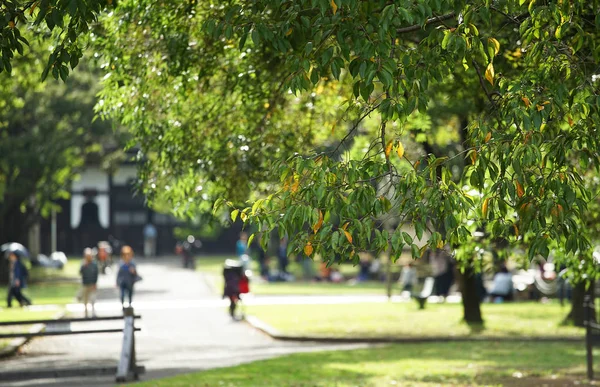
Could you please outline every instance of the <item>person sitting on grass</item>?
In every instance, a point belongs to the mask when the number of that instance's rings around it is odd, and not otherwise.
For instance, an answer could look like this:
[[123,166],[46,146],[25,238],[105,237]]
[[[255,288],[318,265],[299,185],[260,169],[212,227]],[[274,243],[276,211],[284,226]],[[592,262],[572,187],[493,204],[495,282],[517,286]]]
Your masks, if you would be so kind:
[[91,304],[92,317],[96,317],[95,308],[95,303],[99,270],[96,262],[93,258],[93,252],[91,248],[86,248],[84,251],[84,259],[80,269],[80,273],[82,280],[82,286],[80,292],[80,298],[84,305],[85,313],[85,317],[88,318],[88,303]]
[[417,273],[412,262],[408,262],[403,266],[399,280],[399,284],[402,292],[411,292],[415,289],[418,282]]
[[26,286],[26,281],[28,276],[28,272],[26,267],[15,253],[9,253],[9,285],[7,297],[7,307],[12,308],[12,301],[13,297],[17,299],[21,307],[31,305],[31,300],[24,295],[22,291]]

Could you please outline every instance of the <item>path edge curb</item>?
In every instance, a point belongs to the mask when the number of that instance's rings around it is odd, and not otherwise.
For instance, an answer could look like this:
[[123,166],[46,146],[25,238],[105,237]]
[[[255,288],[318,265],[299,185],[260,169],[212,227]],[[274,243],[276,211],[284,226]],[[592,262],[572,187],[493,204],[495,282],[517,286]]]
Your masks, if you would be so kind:
[[[0,359],[10,357],[18,353],[21,348],[28,343],[34,338],[32,337],[28,337],[26,338],[18,338],[12,339],[10,343],[5,347],[0,350]],[[34,324],[28,331],[28,333],[38,333],[42,331],[46,328],[46,324]],[[65,311],[60,311],[55,315],[54,319],[58,320],[65,316]]]
[[336,344],[399,344],[403,343],[407,344],[450,342],[549,342],[582,343],[585,341],[585,337],[557,337],[545,336],[523,337],[454,337],[448,336],[404,338],[397,337],[385,338],[353,337],[354,338],[344,337],[308,336],[288,335],[280,332],[276,329],[265,322],[254,316],[248,315],[245,319],[246,323],[255,329],[269,336],[273,339],[281,341],[304,342],[314,342]]

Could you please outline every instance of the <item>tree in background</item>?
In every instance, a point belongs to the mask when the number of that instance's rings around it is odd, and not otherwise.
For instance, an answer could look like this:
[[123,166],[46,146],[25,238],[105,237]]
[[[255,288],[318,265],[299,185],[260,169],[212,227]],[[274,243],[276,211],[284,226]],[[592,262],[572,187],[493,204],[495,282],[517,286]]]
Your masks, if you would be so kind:
[[97,73],[92,72],[87,65],[80,65],[81,69],[65,83],[59,82],[39,83],[39,74],[43,67],[41,58],[47,51],[38,46],[35,51],[18,60],[11,77],[0,77],[0,243],[15,241],[27,243],[28,229],[42,217],[49,216],[56,200],[68,198],[70,184],[87,159],[102,157],[105,152],[103,146],[108,144],[115,145],[116,141],[109,123],[94,119],[95,94],[98,90]]

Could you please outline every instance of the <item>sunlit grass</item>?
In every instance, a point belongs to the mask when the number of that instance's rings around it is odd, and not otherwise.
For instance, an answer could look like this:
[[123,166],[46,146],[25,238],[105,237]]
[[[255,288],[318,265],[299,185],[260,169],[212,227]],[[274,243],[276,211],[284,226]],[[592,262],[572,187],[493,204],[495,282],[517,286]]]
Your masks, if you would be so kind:
[[524,303],[482,304],[482,311],[485,324],[482,330],[474,330],[462,321],[462,304],[428,304],[425,310],[419,310],[415,302],[405,303],[321,305],[294,305],[252,306],[248,307],[248,313],[257,317],[283,333],[293,335],[344,337],[445,337],[452,336],[463,337],[472,335],[486,337],[528,337],[532,336],[571,337],[583,337],[583,330],[572,326],[562,326],[561,323],[568,311],[568,307],[562,307],[556,303],[543,304],[531,302]]
[[419,386],[514,386],[571,385],[584,379],[585,354],[584,345],[552,343],[509,343],[487,342],[483,343],[412,344],[387,346],[360,350],[298,354],[239,366],[213,370],[143,383],[142,386],[214,386],[239,387],[262,386],[293,387],[334,386],[338,387]]

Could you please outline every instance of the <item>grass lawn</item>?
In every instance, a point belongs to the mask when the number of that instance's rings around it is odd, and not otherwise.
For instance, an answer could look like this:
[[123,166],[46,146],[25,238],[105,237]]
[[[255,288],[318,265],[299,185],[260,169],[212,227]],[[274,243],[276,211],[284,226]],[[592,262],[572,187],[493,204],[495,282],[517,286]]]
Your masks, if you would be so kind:
[[81,258],[68,258],[67,264],[61,270],[39,267],[33,267],[30,271],[30,282],[35,283],[35,282],[54,281],[64,281],[77,280],[79,277],[79,271],[81,264]]
[[[28,285],[28,287],[24,289],[23,293],[32,300],[34,305],[42,305],[53,304],[64,305],[73,302],[76,294],[80,286],[79,283],[71,282],[50,282],[46,283],[36,283]],[[0,287],[0,294],[3,298],[0,305],[5,306],[5,296],[7,293],[7,287]],[[19,303],[13,300],[13,306]]]
[[205,386],[242,387],[246,386],[317,387],[334,386],[338,387],[419,386],[544,386],[566,386],[584,380],[585,352],[584,345],[551,343],[491,343],[460,343],[396,345],[349,351],[296,354],[270,360],[260,361],[245,365],[208,371],[141,383],[140,386]]
[[[18,321],[37,320],[50,319],[55,317],[58,311],[31,311],[24,308],[19,307],[15,308],[14,307],[10,309],[5,308],[0,311],[0,321]],[[2,327],[0,329],[4,329],[9,327]]]
[[[386,285],[382,282],[365,282],[353,284],[349,283],[340,283],[338,284],[300,281],[290,282],[276,282],[272,283],[262,282],[256,280],[251,282],[250,288],[252,293],[258,295],[324,295],[365,294],[375,294],[379,295],[386,294]],[[211,283],[216,292],[221,292],[223,287],[223,282],[222,273],[224,260],[235,256],[208,256],[198,258],[196,267],[198,271],[203,272]],[[351,276],[358,272],[358,267],[354,267],[349,264],[338,265],[340,270],[345,276]],[[290,264],[290,272],[297,278],[302,278],[301,268],[300,264],[294,262]],[[257,261],[252,261],[254,275],[256,276],[260,273]],[[318,263],[314,263],[316,274],[318,271]]]
[[415,302],[403,303],[328,305],[248,306],[248,313],[257,317],[285,334],[296,335],[340,337],[424,337],[447,336],[464,337],[474,335],[485,337],[519,337],[540,336],[565,337],[583,337],[584,330],[571,326],[561,326],[561,322],[568,311],[568,307],[562,307],[557,303],[542,304],[530,302],[525,303],[483,304],[482,309],[485,326],[480,330],[471,330],[468,325],[461,322],[462,316],[462,306],[458,304],[428,304],[425,310],[418,310]]

